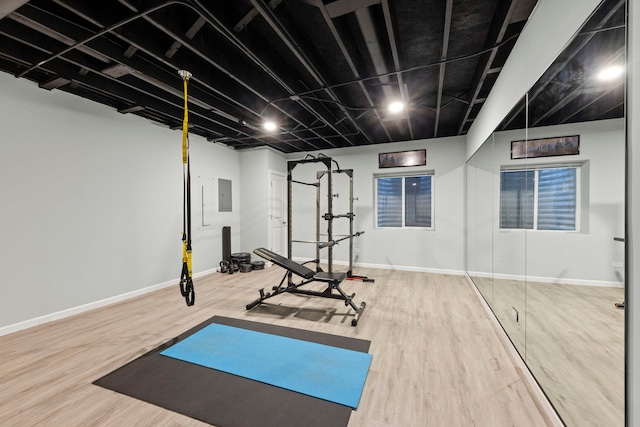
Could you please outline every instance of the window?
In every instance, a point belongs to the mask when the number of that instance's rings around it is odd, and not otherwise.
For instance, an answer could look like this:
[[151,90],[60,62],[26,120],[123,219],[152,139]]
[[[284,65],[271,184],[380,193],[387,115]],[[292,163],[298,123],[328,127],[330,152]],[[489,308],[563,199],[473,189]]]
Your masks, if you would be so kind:
[[541,168],[530,170],[513,170],[501,171],[500,178],[500,229],[562,230],[577,231],[578,205],[578,167],[559,167],[557,168]]
[[376,223],[377,227],[413,227],[432,228],[433,204],[432,175],[421,175],[419,176],[384,176],[376,178],[376,197],[377,215]]

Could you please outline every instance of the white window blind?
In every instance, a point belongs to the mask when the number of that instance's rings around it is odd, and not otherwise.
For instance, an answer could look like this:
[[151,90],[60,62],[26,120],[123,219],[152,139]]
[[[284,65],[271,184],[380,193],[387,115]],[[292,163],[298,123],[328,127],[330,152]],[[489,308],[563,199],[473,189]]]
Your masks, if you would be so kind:
[[402,227],[402,198],[403,178],[377,178],[377,199],[378,205],[377,214],[378,227]]
[[534,171],[501,171],[500,188],[500,228],[525,229],[533,228],[534,181]]
[[538,191],[537,228],[541,230],[576,230],[577,190],[576,168],[557,168],[555,169],[542,169],[538,171]]

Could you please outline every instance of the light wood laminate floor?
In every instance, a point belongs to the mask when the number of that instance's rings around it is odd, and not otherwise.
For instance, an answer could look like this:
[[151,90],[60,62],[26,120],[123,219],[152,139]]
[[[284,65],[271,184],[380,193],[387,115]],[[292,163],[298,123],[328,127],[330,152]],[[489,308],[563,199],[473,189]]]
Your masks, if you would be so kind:
[[0,338],[0,426],[200,426],[204,423],[90,384],[95,380],[214,315],[219,315],[370,340],[373,359],[359,408],[352,412],[349,426],[381,427],[386,426],[543,426],[547,425],[519,372],[504,349],[474,291],[462,276],[386,270],[358,269],[356,273],[375,278],[375,283],[343,282],[346,293],[356,292],[356,302],[367,301],[367,308],[358,326],[350,327],[352,312],[339,300],[284,294],[249,312],[243,307],[258,296],[258,288],[268,289],[280,279],[283,269],[271,267],[261,271],[234,275],[214,274],[196,280],[196,306],[186,307],[176,286],[9,335]]

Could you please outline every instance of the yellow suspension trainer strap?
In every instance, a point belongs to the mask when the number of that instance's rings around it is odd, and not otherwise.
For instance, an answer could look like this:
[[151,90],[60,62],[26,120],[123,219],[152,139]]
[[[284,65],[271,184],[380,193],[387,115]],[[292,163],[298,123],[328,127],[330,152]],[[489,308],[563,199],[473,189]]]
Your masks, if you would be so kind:
[[195,292],[192,279],[192,258],[191,235],[191,208],[190,175],[189,146],[188,137],[188,99],[187,90],[188,82],[192,74],[184,69],[177,72],[183,78],[184,96],[184,115],[182,133],[183,184],[183,229],[182,238],[183,246],[182,269],[179,285],[181,294],[185,299],[187,306],[192,306],[195,301]]

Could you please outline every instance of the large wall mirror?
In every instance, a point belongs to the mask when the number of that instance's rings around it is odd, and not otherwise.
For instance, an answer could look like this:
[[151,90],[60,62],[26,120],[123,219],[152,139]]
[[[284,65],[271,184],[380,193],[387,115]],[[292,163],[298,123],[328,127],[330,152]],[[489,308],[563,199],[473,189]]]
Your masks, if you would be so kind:
[[626,4],[624,0],[605,0],[555,61],[467,163],[467,273],[484,298],[562,420],[568,426],[624,426],[624,266],[625,156],[624,77]]

